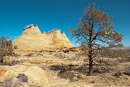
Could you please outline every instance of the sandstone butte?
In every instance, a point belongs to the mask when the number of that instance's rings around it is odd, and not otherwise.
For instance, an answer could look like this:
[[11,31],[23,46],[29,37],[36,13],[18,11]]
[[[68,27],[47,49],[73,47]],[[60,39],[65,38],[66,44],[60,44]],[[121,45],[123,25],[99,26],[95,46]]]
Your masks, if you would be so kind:
[[18,50],[38,50],[51,49],[55,49],[62,48],[66,47],[69,48],[73,47],[72,43],[69,40],[65,34],[66,33],[61,33],[60,29],[52,29],[51,31],[47,32],[45,32],[41,33],[41,32],[37,25],[34,25],[32,24],[24,28],[22,34],[14,39],[13,44],[15,46],[17,46]]

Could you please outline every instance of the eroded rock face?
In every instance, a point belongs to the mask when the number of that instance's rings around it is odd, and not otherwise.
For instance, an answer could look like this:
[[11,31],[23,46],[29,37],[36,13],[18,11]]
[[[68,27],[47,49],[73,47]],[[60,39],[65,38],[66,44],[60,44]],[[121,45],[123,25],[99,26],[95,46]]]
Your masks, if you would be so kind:
[[48,87],[48,80],[46,76],[46,72],[42,69],[37,66],[28,66],[20,65],[17,65],[13,66],[1,66],[0,68],[0,72],[3,72],[1,73],[0,74],[0,87]]
[[13,40],[13,45],[17,46],[19,48],[17,49],[25,50],[36,49],[34,50],[39,49],[46,49],[48,48],[53,49],[65,47],[69,47],[69,48],[73,47],[73,46],[65,34],[66,33],[61,33],[60,29],[54,29],[49,32],[43,32],[42,34],[38,27],[39,26],[35,25],[32,24],[23,29],[24,30],[21,36],[15,38],[14,42]]

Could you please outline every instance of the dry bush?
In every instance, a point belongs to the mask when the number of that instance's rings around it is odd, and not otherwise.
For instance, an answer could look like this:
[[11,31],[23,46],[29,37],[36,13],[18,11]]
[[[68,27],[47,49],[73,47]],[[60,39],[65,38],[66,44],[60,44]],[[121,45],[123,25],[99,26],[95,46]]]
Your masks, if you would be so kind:
[[119,77],[123,75],[123,73],[119,71],[115,73],[114,76]]
[[129,52],[130,54],[129,50],[121,49],[113,49],[105,48],[107,49],[103,49],[100,53],[103,57],[114,58],[123,58],[121,59],[126,60],[129,56],[130,58],[130,56]]
[[70,79],[70,81],[75,81],[82,78],[80,74],[78,73],[67,70],[62,70],[58,72],[58,76],[64,79]]
[[14,51],[14,49],[17,47],[12,45],[12,41],[7,39],[9,39],[9,36],[4,37],[6,36],[1,36],[0,39],[0,62],[3,63],[4,57],[7,56],[15,56]]
[[125,70],[124,74],[129,75],[130,75],[130,66],[128,66]]
[[16,77],[20,80],[18,81],[24,82],[28,82],[28,79],[26,75],[24,74],[20,74]]

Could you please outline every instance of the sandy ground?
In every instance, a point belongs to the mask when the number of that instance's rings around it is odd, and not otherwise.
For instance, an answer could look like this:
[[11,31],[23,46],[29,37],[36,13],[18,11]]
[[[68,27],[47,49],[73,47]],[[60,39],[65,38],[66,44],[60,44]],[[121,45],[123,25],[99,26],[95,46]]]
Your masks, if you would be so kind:
[[[130,62],[125,62],[121,63],[111,66],[112,70],[113,69],[111,72],[103,73],[97,73],[91,76],[89,76],[84,73],[80,72],[80,70],[74,71],[80,73],[82,77],[82,79],[78,79],[78,81],[71,82],[70,79],[63,79],[58,76],[57,75],[59,71],[59,67],[57,66],[63,67],[67,67],[65,66],[72,65],[77,67],[81,67],[84,63],[84,58],[86,57],[80,57],[76,54],[78,53],[69,52],[69,53],[58,52],[60,53],[52,52],[44,52],[42,53],[19,53],[19,56],[15,57],[9,57],[5,58],[6,63],[7,62],[14,61],[22,61],[21,64],[27,65],[29,66],[36,65],[46,70],[49,83],[50,87],[130,87],[130,76],[123,74],[122,76],[118,77],[114,76],[114,75],[117,71],[124,72],[126,67],[130,66]],[[87,68],[85,69],[87,72]],[[85,66],[87,67],[87,65]]]

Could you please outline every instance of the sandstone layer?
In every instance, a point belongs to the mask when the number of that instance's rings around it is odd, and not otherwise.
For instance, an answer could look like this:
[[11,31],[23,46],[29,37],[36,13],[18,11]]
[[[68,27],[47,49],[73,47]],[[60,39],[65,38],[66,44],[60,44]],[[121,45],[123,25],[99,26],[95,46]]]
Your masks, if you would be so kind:
[[23,29],[24,30],[22,34],[23,35],[18,36],[20,37],[15,37],[14,42],[13,40],[13,45],[17,46],[18,49],[23,50],[34,50],[49,49],[54,49],[67,47],[69,48],[73,47],[72,43],[69,40],[65,34],[66,33],[61,33],[60,29],[54,29],[48,32],[45,32],[41,33],[41,32],[37,25],[34,25],[32,24]]
[[37,66],[31,66],[19,65],[16,65],[12,66],[0,66],[0,73],[1,71],[0,76],[0,87],[48,87],[48,80],[46,74],[46,72],[42,69]]

